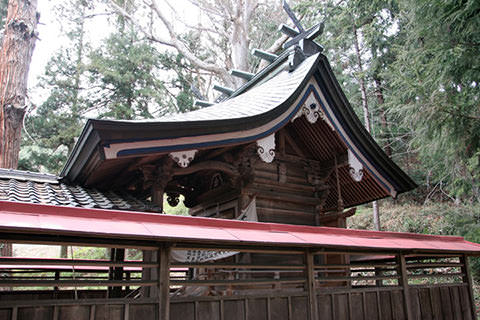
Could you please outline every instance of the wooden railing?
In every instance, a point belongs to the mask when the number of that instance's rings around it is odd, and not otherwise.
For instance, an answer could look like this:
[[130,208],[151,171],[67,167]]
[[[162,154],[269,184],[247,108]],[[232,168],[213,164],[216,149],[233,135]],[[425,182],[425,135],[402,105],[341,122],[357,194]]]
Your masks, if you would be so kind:
[[[375,255],[358,252],[315,251],[300,248],[291,250],[236,247],[203,247],[194,250],[231,250],[237,252],[233,256],[216,261],[194,262],[173,262],[170,257],[170,247],[164,245],[144,251],[142,262],[129,260],[0,258],[0,319],[16,320],[31,319],[45,320],[144,319],[199,320],[205,319],[238,320],[263,319],[287,320],[302,319],[422,319],[428,316],[440,319],[474,319],[473,298],[468,270],[468,262],[464,255],[406,255],[388,252]],[[177,245],[174,250],[186,250],[190,248]]]

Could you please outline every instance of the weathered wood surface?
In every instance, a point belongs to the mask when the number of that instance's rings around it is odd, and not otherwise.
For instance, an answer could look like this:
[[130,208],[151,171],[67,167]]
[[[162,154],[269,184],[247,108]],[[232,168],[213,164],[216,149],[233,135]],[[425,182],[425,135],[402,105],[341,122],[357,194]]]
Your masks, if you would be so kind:
[[[196,320],[211,319],[226,320],[275,319],[284,320],[310,319],[308,315],[308,297],[305,293],[279,294],[272,293],[267,295],[172,298],[170,302],[170,320]],[[11,320],[16,319],[57,320],[129,319],[158,319],[158,304],[147,299],[141,300],[124,300],[91,299],[78,302],[62,300],[56,301],[37,301],[33,303],[25,302],[7,307],[4,302],[0,304],[0,319]],[[397,320],[407,319],[404,307],[402,288],[396,287],[379,290],[371,289],[356,289],[332,292],[321,288],[317,289],[318,319],[335,320],[339,319],[358,320],[392,319]],[[467,285],[459,284],[417,288],[410,287],[410,298],[413,312],[413,319],[472,319],[472,314]]]
[[[390,253],[388,258],[361,260],[351,263],[349,254],[345,252],[327,253],[314,252],[310,249],[295,250],[282,248],[242,248],[220,244],[216,246],[200,247],[195,250],[236,250],[250,258],[237,264],[232,256],[218,262],[205,262],[170,264],[170,246],[162,245],[150,253],[144,252],[144,262],[130,261],[71,260],[72,266],[77,262],[85,265],[83,271],[77,266],[75,278],[69,273],[53,281],[51,275],[60,265],[60,260],[46,260],[41,274],[36,273],[32,276],[28,272],[40,268],[33,262],[42,263],[37,259],[16,259],[14,268],[7,266],[8,276],[0,279],[0,285],[11,285],[18,281],[19,287],[44,283],[44,290],[29,291],[23,290],[0,291],[0,319],[16,320],[31,319],[45,320],[98,319],[108,320],[153,319],[171,320],[236,319],[283,319],[287,320],[306,319],[310,320],[331,319],[359,320],[474,319],[473,305],[468,273],[468,262],[463,256],[441,255],[422,256],[395,254]],[[109,265],[129,267],[135,266],[136,278],[105,279],[100,283],[82,273],[90,272],[90,276],[97,276],[88,268],[103,266],[106,272]],[[141,269],[136,265],[143,267],[144,276],[150,274],[148,279],[139,280]],[[108,294],[113,286],[119,286],[118,295]],[[135,284],[143,286],[139,291],[132,291]],[[61,284],[68,285],[67,289],[58,288]],[[48,271],[50,264],[55,268]],[[22,267],[21,261],[28,262]],[[17,274],[13,271],[24,271]]]

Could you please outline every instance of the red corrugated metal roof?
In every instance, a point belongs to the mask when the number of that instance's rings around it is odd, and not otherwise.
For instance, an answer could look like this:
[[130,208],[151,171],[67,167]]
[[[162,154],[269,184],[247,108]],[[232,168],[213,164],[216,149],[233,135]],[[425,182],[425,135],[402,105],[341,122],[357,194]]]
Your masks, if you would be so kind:
[[185,241],[201,243],[232,244],[260,244],[271,246],[323,247],[345,249],[365,249],[394,251],[403,250],[450,252],[462,252],[480,255],[480,245],[466,241],[462,237],[446,236],[434,236],[405,233],[383,232],[345,229],[250,222],[205,218],[162,215],[150,213],[78,208],[0,201],[0,231],[20,233],[25,232],[38,234],[73,235],[96,238],[110,238],[167,241]]

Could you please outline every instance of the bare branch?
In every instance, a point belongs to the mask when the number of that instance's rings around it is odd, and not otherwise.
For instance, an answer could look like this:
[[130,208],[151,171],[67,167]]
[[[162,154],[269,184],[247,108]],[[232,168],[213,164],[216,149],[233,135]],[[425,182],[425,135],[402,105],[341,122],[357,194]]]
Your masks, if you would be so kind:
[[165,17],[160,9],[156,0],[152,0],[152,8],[157,16],[162,22],[167,29],[170,35],[172,45],[192,63],[200,68],[204,70],[213,72],[217,74],[222,78],[230,76],[226,70],[214,64],[205,63],[197,57],[186,47],[184,43],[178,40],[178,36],[175,32],[171,23]]
[[220,12],[216,10],[202,6],[196,1],[192,0],[188,0],[191,4],[197,7],[201,10],[205,12],[208,12],[217,16],[223,19],[228,18],[231,16],[229,15],[228,17]]
[[146,31],[139,21],[138,21],[131,15],[125,10],[123,8],[116,4],[114,0],[109,0],[109,4],[117,11],[117,13],[123,16],[132,22],[135,26],[139,28],[142,33],[144,33],[147,38],[153,41],[169,46],[174,46],[172,42],[166,39],[160,38],[153,35]]
[[215,73],[216,74],[225,81],[229,80],[230,76],[226,70],[214,64],[204,62],[193,54],[182,41],[180,41],[178,35],[173,28],[173,26],[163,14],[156,0],[151,0],[150,7],[163,24],[167,30],[169,35],[169,39],[159,37],[146,31],[139,21],[138,21],[131,15],[113,1],[115,0],[109,0],[110,5],[120,14],[127,18],[144,33],[147,38],[152,41],[176,48],[182,55],[194,65],[203,70]]

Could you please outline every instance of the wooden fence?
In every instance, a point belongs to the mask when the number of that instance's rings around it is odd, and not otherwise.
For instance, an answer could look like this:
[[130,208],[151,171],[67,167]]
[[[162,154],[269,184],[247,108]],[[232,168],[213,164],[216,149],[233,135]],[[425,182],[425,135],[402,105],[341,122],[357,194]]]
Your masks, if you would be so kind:
[[[225,248],[193,248],[197,250],[232,250],[236,255],[217,261],[171,262],[169,246],[162,246],[157,249],[144,250],[143,261],[124,260],[35,259],[27,258],[0,258],[0,320],[44,320],[143,319],[200,320],[206,319],[231,320],[267,319],[271,320],[322,319],[383,319],[474,319],[473,299],[466,256],[462,255],[381,253],[377,255],[355,252],[312,251],[308,249],[276,250],[239,247]],[[177,244],[174,250],[193,250]]]

